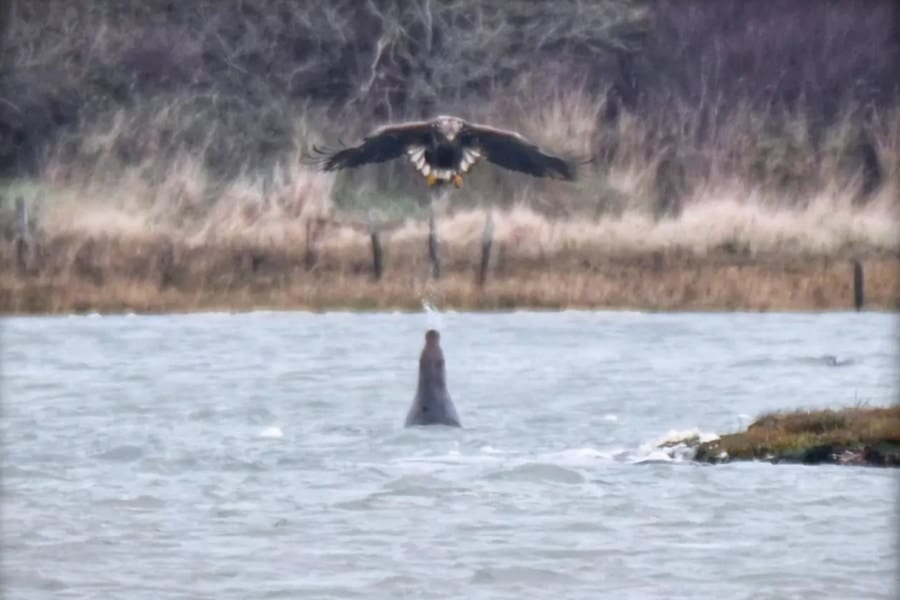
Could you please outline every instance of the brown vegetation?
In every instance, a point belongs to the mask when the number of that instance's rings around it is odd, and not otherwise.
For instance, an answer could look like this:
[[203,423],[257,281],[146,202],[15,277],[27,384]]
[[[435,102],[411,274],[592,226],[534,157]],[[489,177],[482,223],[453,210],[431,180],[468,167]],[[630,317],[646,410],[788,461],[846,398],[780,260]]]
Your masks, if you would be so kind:
[[[848,260],[865,260],[867,306],[896,309],[900,224],[900,8],[891,0],[821,2],[809,0],[750,3],[737,0],[669,2],[618,0],[539,2],[389,0],[318,2],[313,0],[89,2],[0,0],[0,195],[7,206],[19,195],[29,203],[37,246],[26,273],[18,271],[7,242],[0,272],[0,303],[4,311],[149,310],[267,306],[415,307],[426,286],[456,307],[563,306],[626,306],[642,308],[828,309],[850,307]],[[446,262],[441,283],[426,283],[422,184],[405,164],[374,166],[335,176],[308,171],[297,159],[313,142],[351,141],[378,122],[434,114],[452,112],[516,129],[559,152],[597,157],[575,185],[539,181],[479,165],[438,221]],[[319,229],[315,223],[363,220],[397,223],[385,238],[385,279],[371,282],[367,233],[348,226]],[[474,282],[478,243],[487,209],[497,217],[490,281],[482,291]]]
[[716,440],[700,444],[696,457],[698,461],[719,462],[725,460],[768,460],[779,462],[862,464],[900,467],[900,406],[887,407],[855,407],[838,410],[796,411],[763,415],[744,432],[725,435]]
[[[852,266],[849,261],[803,253],[743,256],[727,245],[699,254],[688,247],[661,249],[652,245],[622,249],[589,243],[573,244],[567,238],[534,245],[526,227],[498,218],[498,233],[485,286],[478,285],[479,244],[475,242],[479,228],[466,229],[465,214],[447,224],[459,233],[443,245],[442,278],[429,282],[425,230],[412,224],[383,238],[385,271],[381,281],[374,280],[368,235],[346,228],[316,244],[229,240],[190,243],[164,236],[110,237],[60,234],[39,240],[22,271],[17,270],[13,243],[0,246],[3,269],[0,273],[0,313],[56,313],[78,311],[142,311],[243,310],[263,308],[418,310],[426,299],[445,309],[573,308],[631,308],[657,310],[847,310],[853,307]],[[900,275],[896,257],[873,255],[864,261],[867,309],[900,309]]]
[[[116,145],[124,162],[182,147],[199,155],[218,174],[279,159],[293,149],[292,122],[310,108],[325,110],[330,134],[358,134],[373,122],[461,110],[483,117],[482,103],[502,99],[512,104],[527,98],[529,115],[540,102],[530,102],[540,88],[583,89],[613,122],[620,113],[634,114],[672,142],[683,158],[730,135],[719,128],[731,122],[733,113],[751,112],[766,122],[772,136],[789,133],[793,119],[806,118],[812,139],[819,142],[823,127],[849,111],[857,114],[861,128],[876,131],[863,112],[896,105],[900,54],[900,10],[892,0],[855,1],[781,0],[753,4],[740,0],[665,2],[654,0],[611,0],[543,2],[388,0],[319,2],[315,0],[198,0],[190,2],[101,0],[90,2],[2,0],[6,37],[0,67],[0,129],[4,143],[0,161],[3,173],[40,172],[43,157],[68,133],[70,150],[89,158],[90,150],[79,143],[81,129],[109,122],[118,111],[127,111],[135,125]],[[697,114],[695,125],[686,131],[677,113]]]

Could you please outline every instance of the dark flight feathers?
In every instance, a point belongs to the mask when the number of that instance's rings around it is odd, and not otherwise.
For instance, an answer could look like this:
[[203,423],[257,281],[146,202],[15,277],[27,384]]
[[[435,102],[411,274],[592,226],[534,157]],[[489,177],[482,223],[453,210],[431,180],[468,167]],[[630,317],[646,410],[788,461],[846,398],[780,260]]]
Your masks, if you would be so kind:
[[540,177],[575,180],[575,165],[558,157],[543,153],[538,146],[517,133],[484,126],[469,126],[465,131],[470,132],[474,139],[473,144],[483,152],[487,160],[504,168]]
[[323,165],[323,169],[327,171],[348,168],[354,168],[365,164],[385,162],[401,157],[408,146],[414,143],[424,143],[429,130],[428,122],[417,122],[391,126],[381,127],[365,137],[361,144],[331,152],[314,146],[314,151],[322,157],[318,162]]

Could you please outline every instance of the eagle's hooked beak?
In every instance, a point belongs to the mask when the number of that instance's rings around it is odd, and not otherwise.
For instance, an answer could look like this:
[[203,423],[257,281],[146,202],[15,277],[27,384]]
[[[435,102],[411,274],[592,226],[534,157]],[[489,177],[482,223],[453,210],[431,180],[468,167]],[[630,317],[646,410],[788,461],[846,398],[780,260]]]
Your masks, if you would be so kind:
[[429,173],[426,177],[427,184],[429,187],[433,187],[437,182],[437,178],[435,174],[433,173]]
[[452,180],[456,188],[461,188],[463,184],[463,179],[462,175],[457,173],[453,175]]

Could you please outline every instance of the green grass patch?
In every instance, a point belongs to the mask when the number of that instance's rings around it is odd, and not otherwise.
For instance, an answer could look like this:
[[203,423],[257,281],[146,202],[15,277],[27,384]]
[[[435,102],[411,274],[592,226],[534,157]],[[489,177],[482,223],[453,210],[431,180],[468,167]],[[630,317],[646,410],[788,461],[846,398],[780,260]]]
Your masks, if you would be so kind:
[[887,407],[856,407],[834,410],[776,412],[763,415],[743,432],[724,435],[717,440],[698,445],[696,460],[704,462],[717,462],[733,460],[766,460],[803,463],[846,462],[892,466],[900,466],[900,406]]

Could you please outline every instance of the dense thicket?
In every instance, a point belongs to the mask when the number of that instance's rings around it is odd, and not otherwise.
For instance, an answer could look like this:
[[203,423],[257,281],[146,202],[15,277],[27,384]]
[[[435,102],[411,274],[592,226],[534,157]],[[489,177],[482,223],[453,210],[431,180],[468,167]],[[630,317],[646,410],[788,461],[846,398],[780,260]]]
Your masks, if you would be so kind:
[[[50,149],[82,154],[91,150],[82,143],[61,143],[126,109],[129,131],[119,131],[115,151],[126,161],[177,148],[202,152],[209,168],[222,170],[262,164],[293,147],[292,122],[309,109],[322,110],[330,122],[342,124],[348,137],[376,121],[445,112],[477,113],[483,103],[508,94],[527,102],[531,87],[564,82],[589,94],[611,121],[628,112],[643,122],[659,124],[659,136],[679,135],[703,146],[734,111],[749,109],[777,123],[780,115],[803,115],[813,140],[826,125],[856,110],[864,123],[866,111],[897,104],[900,63],[900,5],[894,0],[768,0],[759,3],[742,0],[558,0],[552,3],[536,0],[190,0],[0,0],[2,59],[0,66],[0,174],[10,176],[39,171]],[[671,132],[677,110],[693,113],[691,132]]]

